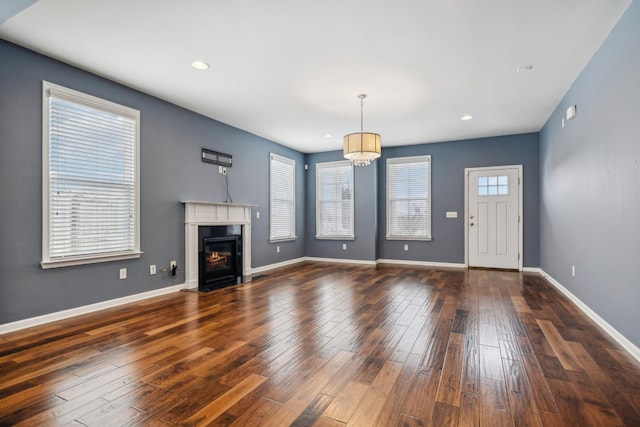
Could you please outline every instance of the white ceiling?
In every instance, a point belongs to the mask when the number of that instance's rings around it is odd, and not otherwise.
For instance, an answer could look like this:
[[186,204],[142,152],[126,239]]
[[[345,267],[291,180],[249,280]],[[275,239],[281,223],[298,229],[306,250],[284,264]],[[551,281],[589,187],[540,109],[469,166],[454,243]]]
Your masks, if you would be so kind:
[[[342,135],[360,130],[359,93],[369,94],[364,106],[364,129],[382,134],[383,147],[539,131],[568,89],[630,4],[632,0],[295,0],[39,0],[9,0],[27,8],[13,16],[0,16],[0,37],[303,152],[315,152],[342,149]],[[207,71],[197,71],[190,66],[193,60],[204,60],[212,66]],[[533,65],[531,71],[517,72],[518,66]],[[473,114],[473,121],[460,121],[463,114]]]

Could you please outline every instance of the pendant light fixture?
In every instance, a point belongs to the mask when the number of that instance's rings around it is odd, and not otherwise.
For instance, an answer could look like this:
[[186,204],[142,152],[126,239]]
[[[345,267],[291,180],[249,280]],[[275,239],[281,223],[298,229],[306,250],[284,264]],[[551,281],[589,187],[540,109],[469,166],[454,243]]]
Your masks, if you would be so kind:
[[379,134],[363,131],[363,102],[367,95],[361,94],[357,96],[360,98],[361,114],[361,128],[360,132],[348,134],[344,138],[344,148],[343,150],[344,158],[351,160],[354,165],[359,166],[369,165],[371,161],[381,157],[381,138]]

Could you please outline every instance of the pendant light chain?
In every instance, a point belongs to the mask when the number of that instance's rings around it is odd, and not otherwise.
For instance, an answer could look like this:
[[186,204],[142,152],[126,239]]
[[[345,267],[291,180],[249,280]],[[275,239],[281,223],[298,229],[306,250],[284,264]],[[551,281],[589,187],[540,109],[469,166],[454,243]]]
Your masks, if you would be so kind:
[[363,131],[363,108],[364,98],[366,98],[366,96],[365,94],[361,94],[360,96],[361,112],[361,134]]

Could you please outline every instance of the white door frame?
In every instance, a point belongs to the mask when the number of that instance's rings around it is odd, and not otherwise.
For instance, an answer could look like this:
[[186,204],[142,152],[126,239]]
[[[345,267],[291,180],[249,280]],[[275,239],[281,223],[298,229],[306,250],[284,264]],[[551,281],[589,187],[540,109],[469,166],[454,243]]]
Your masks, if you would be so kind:
[[519,230],[518,243],[518,270],[523,271],[523,172],[523,165],[508,165],[506,166],[479,167],[471,168],[465,168],[464,173],[464,179],[465,189],[464,193],[465,201],[464,224],[465,246],[465,266],[469,268],[469,184],[468,179],[470,171],[496,170],[511,169],[518,169],[518,219],[519,217],[518,226]]

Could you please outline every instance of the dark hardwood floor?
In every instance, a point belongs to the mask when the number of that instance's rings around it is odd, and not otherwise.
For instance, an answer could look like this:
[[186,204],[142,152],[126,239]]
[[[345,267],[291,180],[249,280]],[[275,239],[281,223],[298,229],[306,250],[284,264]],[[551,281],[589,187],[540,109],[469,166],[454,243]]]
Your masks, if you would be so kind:
[[574,306],[537,275],[512,272],[310,263],[277,270],[254,282],[204,294],[181,292],[0,336],[0,425],[116,425],[353,426],[640,426],[640,366]]

